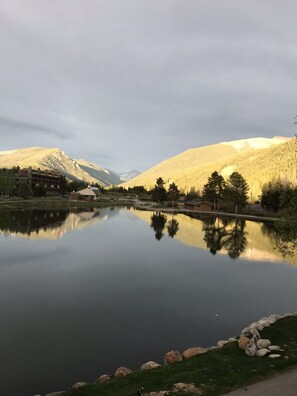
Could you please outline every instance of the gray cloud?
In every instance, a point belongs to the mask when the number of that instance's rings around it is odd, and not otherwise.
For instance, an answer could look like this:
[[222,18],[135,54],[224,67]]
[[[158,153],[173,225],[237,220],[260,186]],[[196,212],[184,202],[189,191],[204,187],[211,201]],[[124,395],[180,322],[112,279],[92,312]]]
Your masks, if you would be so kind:
[[26,0],[12,0],[0,3],[0,49],[1,53],[0,78],[0,109],[3,119],[12,121],[0,126],[1,149],[5,149],[33,145],[58,146],[74,157],[85,157],[104,166],[120,170],[135,168],[143,170],[159,161],[188,148],[227,140],[258,136],[290,135],[294,133],[292,118],[296,111],[297,56],[295,40],[297,33],[295,18],[297,7],[294,1],[254,0],[244,3],[237,0],[223,0],[219,2],[196,0],[98,0]]

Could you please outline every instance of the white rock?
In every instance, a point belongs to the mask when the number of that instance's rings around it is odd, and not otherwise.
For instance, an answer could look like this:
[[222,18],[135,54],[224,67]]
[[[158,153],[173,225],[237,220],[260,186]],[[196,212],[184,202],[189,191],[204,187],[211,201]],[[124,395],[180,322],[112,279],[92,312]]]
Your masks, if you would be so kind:
[[269,358],[273,358],[272,359],[274,358],[278,358],[282,356],[279,354],[271,354],[270,353]]
[[257,341],[257,348],[260,349],[267,348],[271,345],[271,341],[267,339],[261,339]]
[[282,316],[285,317],[283,318],[293,316],[293,314],[291,313],[286,313]]
[[258,331],[259,330],[253,329],[251,331],[251,336],[252,334],[253,338],[256,342],[261,339],[261,337]]
[[248,345],[247,345],[245,349],[245,353],[249,356],[255,356],[257,348],[256,345],[255,341],[252,339]]
[[284,351],[284,350],[280,348],[281,347],[276,345],[272,345],[267,348],[271,351]]
[[228,339],[228,342],[236,342],[237,340],[237,338],[236,337],[232,337]]
[[149,361],[145,363],[141,366],[141,370],[148,370],[156,368],[161,366],[161,365],[153,361]]
[[217,342],[217,346],[220,348],[221,348],[225,345],[229,343],[228,342],[227,340],[221,340]]
[[270,353],[270,350],[266,348],[262,348],[264,349],[260,349],[256,351],[256,355],[259,357],[261,357],[265,356]]

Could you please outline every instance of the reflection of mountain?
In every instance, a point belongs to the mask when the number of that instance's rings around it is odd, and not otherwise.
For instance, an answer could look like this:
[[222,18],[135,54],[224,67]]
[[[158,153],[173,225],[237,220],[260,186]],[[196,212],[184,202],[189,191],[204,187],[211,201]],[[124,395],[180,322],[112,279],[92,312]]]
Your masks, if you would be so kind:
[[8,211],[0,213],[0,234],[32,239],[58,239],[62,237],[68,232],[75,229],[82,229],[108,219],[113,212],[107,209],[97,210],[90,209],[89,211],[85,210],[84,211],[52,210],[20,210]]
[[[225,254],[230,254],[231,251],[236,252],[243,250],[240,254],[240,258],[248,260],[259,261],[279,262],[283,260],[282,254],[275,249],[276,242],[272,234],[263,233],[262,228],[262,223],[249,221],[245,221],[245,229],[240,231],[241,223],[228,220],[225,226],[225,231],[221,221],[216,225],[219,229],[214,237],[222,240],[220,241],[214,240],[212,246],[216,241],[224,244],[216,253]],[[205,232],[209,221],[204,214],[200,220],[189,217],[185,215],[180,214],[175,217],[179,224],[179,228],[174,238],[186,245],[204,249],[211,249],[207,245],[207,238],[212,237]],[[132,212],[138,217],[150,225],[152,212],[135,210]],[[287,257],[286,261],[297,265],[297,252],[291,257]],[[233,244],[237,242],[241,242],[240,247]],[[237,239],[236,233],[240,233],[241,238]]]

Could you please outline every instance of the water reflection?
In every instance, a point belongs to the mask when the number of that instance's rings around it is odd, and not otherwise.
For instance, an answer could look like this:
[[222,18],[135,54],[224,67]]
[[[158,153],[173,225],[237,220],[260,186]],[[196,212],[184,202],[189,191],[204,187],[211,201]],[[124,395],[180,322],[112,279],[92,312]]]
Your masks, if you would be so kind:
[[179,229],[179,223],[176,219],[172,218],[169,222],[167,226],[167,228],[168,234],[170,238],[174,238]]
[[[149,224],[155,235],[155,240],[160,241],[166,237],[173,238],[184,244],[207,250],[213,255],[220,254],[226,254],[233,259],[241,258],[259,261],[279,261],[283,259],[292,263],[297,264],[297,224],[286,222],[275,224],[246,221],[241,219],[221,218],[204,215],[193,218],[183,215],[170,215],[159,212],[155,213],[136,210],[129,210],[131,216],[136,216]],[[118,208],[82,209],[74,209],[43,210],[35,209],[0,211],[0,234],[7,236],[16,236],[20,238],[41,239],[57,239],[62,237],[71,230],[82,229],[115,216],[123,209]]]
[[235,220],[227,218],[220,219],[219,218],[212,217],[208,219],[203,221],[204,224],[202,229],[205,233],[204,238],[206,245],[210,252],[214,255],[219,251],[223,249],[226,250],[230,258],[234,259],[238,258],[246,249],[247,245],[246,231],[245,233],[246,222],[241,219],[235,219]]
[[275,249],[280,253],[281,253],[284,258],[288,257],[292,257],[296,254],[297,248],[297,225],[296,221],[285,221],[277,223],[262,223],[262,232],[268,236],[275,241]]
[[82,210],[74,208],[70,210],[66,209],[52,210],[28,209],[24,210],[18,210],[0,211],[0,232],[6,236],[10,235],[35,239],[56,239],[61,237],[74,228],[80,228],[91,225],[96,219],[99,219],[100,214],[99,210],[85,208]]

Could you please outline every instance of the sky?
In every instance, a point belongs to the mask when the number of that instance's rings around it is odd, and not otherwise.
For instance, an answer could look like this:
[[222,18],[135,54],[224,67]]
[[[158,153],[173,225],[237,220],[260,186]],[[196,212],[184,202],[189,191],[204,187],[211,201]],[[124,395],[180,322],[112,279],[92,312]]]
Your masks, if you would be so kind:
[[73,158],[83,158],[120,172],[135,169],[143,171],[163,160],[190,148],[243,138],[255,137],[292,136],[296,131],[292,120],[297,111],[297,1],[286,0],[147,0],[0,0],[0,150],[37,146],[60,148]]

